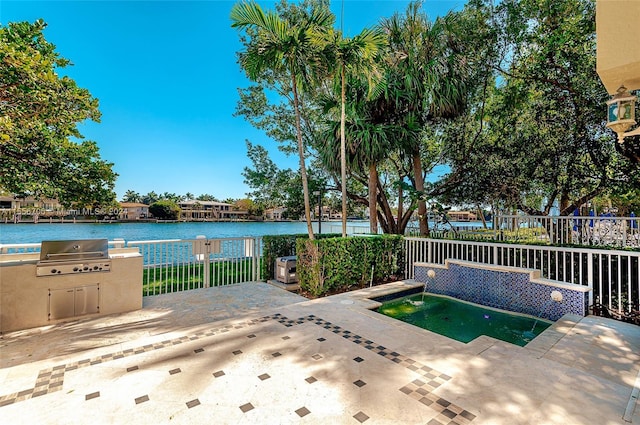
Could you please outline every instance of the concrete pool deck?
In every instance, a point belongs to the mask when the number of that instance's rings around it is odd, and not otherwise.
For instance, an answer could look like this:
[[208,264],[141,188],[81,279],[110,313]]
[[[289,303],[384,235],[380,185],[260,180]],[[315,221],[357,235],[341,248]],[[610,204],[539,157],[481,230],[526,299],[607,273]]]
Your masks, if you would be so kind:
[[390,284],[311,301],[264,283],[249,283],[145,298],[143,310],[118,315],[77,320],[53,326],[5,334],[0,341],[0,424],[172,423],[189,424],[443,424],[617,424],[640,423],[637,388],[640,384],[640,327],[598,317],[565,316],[524,348],[481,336],[467,345],[369,311],[374,303],[366,298],[418,285],[409,281]]

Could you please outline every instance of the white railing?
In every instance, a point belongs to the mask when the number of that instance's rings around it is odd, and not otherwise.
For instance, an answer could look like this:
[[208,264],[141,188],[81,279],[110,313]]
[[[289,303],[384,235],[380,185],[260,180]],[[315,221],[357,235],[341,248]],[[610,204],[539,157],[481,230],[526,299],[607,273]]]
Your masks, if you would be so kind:
[[175,240],[143,241],[131,241],[127,243],[127,247],[138,247],[143,257],[143,296],[177,292],[192,289],[226,285],[259,280],[259,276],[261,256],[261,238],[246,237],[241,238]]
[[640,247],[640,220],[636,217],[590,216],[533,216],[504,215],[495,217],[493,227],[496,240],[523,241],[540,241],[555,244],[569,244],[591,246],[633,247]]
[[544,246],[433,239],[406,237],[405,242],[405,278],[414,278],[413,266],[415,262],[425,262],[443,264],[446,259],[463,260],[486,264],[526,268],[540,271],[542,277],[567,283],[586,286],[592,289],[589,301],[592,306],[594,301],[620,313],[640,310],[640,252],[583,248],[571,248]]
[[[332,234],[342,234],[342,227],[341,223],[333,222],[322,222],[321,228],[323,233]],[[369,234],[371,230],[367,222],[366,225],[346,225],[346,231],[347,235]],[[318,227],[318,223],[314,221],[313,226],[314,230],[317,235]]]
[[[119,239],[108,242],[111,248],[137,247],[143,257],[143,296],[162,294],[200,288],[226,285],[259,280],[262,251],[262,238],[247,237],[246,238],[202,239],[184,240],[126,241]],[[36,253],[40,251],[41,243],[29,243],[27,244],[0,244],[0,254]]]
[[0,254],[11,254],[32,253],[36,253],[40,252],[41,243],[26,243],[24,244],[0,244]]
[[[32,253],[39,253],[41,248],[41,243],[25,243],[21,244],[0,244],[0,254],[9,254]],[[108,241],[108,246],[114,248],[121,248],[125,247],[126,243],[123,239],[115,239],[112,241]]]

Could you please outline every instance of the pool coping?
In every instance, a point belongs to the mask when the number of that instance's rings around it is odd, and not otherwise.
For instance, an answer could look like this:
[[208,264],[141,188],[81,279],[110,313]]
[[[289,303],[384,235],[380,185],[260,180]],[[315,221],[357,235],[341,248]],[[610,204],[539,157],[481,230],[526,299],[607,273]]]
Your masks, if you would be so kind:
[[[497,344],[508,344],[515,348],[524,350],[539,360],[554,347],[563,338],[570,333],[584,317],[574,314],[565,314],[525,346],[521,347],[486,335],[482,335],[467,343],[457,341],[471,351],[484,351],[489,346]],[[333,301],[349,307],[362,308],[373,312],[383,304],[373,299],[418,288],[424,287],[424,283],[410,279],[385,284],[327,297]],[[428,330],[416,327],[378,313],[385,320],[393,320],[421,331],[434,333]]]
[[[154,327],[138,337],[114,344],[109,341],[83,353],[64,354],[22,364],[11,370],[0,370],[0,380],[17,379],[16,389],[28,388],[17,384],[40,378],[38,391],[51,390],[52,394],[3,407],[2,414],[19,422],[37,410],[33,406],[51,410],[41,415],[55,415],[56,410],[74,408],[103,412],[105,403],[118,403],[111,414],[120,421],[130,417],[147,418],[178,412],[177,421],[183,423],[209,422],[212,409],[229,414],[227,423],[252,423],[263,422],[328,423],[314,419],[313,415],[322,411],[310,404],[308,388],[315,392],[326,377],[332,379],[332,394],[348,394],[334,403],[347,408],[342,416],[336,416],[336,423],[374,422],[388,424],[398,423],[390,400],[409,400],[403,410],[424,415],[403,423],[451,423],[442,413],[446,403],[462,408],[478,417],[453,422],[491,425],[552,423],[573,423],[583,425],[619,421],[625,411],[633,423],[640,418],[629,379],[640,376],[637,364],[616,362],[614,354],[639,344],[637,329],[631,325],[593,316],[585,318],[565,316],[528,345],[521,347],[483,336],[465,344],[378,314],[365,307],[377,303],[369,298],[421,287],[419,282],[401,281],[348,293],[310,300],[279,290],[291,299],[291,303],[263,307],[256,310],[242,309],[222,320],[177,324],[158,333],[151,321],[133,323]],[[210,363],[224,362],[211,379],[221,384],[226,379],[239,386],[224,386],[214,402],[188,380],[186,385],[174,387],[170,404],[157,397],[173,380],[196,376],[187,366],[203,364],[211,346],[221,342],[230,349]],[[115,397],[113,390],[121,379],[135,380],[139,373],[167,376],[159,385],[152,384],[142,392],[124,386]],[[180,318],[187,314],[202,316],[203,294],[194,291],[189,297],[166,300],[168,305],[184,304],[195,311],[176,310],[171,313]],[[251,376],[257,384],[234,378],[246,360],[230,351],[240,348],[251,358],[260,358],[255,375],[266,372],[270,375]],[[270,395],[269,388],[279,391],[280,379],[299,381],[305,391],[283,391],[292,401],[282,402]],[[413,375],[424,367],[447,375],[430,388],[429,379]],[[387,385],[387,367],[403,374],[397,386]],[[344,373],[320,376],[315,371],[333,370],[335,364],[345,368]],[[238,388],[259,388],[252,385],[262,385],[256,396],[245,396]],[[212,288],[211,301],[222,302],[221,291],[232,288]],[[357,343],[357,335],[371,337],[375,344]],[[301,420],[301,405],[312,413]],[[81,326],[66,329],[67,333],[88,328]],[[380,396],[380,404],[371,403],[371,396]],[[638,350],[625,352],[635,360]],[[230,293],[244,298],[245,290]],[[384,356],[378,344],[388,347]],[[138,330],[120,327],[117,332]],[[34,397],[35,391],[18,397]],[[136,355],[131,354],[131,349],[144,351]],[[59,385],[63,378],[70,388]],[[285,411],[279,416],[273,414],[278,409]],[[587,350],[585,344],[595,348],[593,352]],[[105,375],[116,370],[112,378]],[[69,404],[59,403],[64,397]]]

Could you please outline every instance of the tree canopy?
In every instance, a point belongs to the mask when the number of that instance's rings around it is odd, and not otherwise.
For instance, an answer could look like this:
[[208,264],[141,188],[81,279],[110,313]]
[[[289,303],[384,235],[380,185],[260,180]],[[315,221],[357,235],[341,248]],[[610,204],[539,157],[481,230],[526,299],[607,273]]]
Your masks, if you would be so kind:
[[249,78],[255,81],[264,80],[265,75],[274,74],[290,82],[279,88],[290,91],[293,97],[293,105],[300,176],[303,189],[305,216],[310,239],[314,238],[311,222],[310,199],[305,160],[305,147],[302,130],[299,92],[303,92],[324,75],[326,66],[323,55],[323,44],[318,42],[314,34],[321,33],[333,25],[334,18],[325,4],[318,7],[292,6],[290,14],[279,14],[272,11],[264,12],[256,2],[242,2],[233,6],[231,13],[232,26],[247,30],[248,39],[244,38],[245,49],[239,54],[239,62]]
[[0,188],[17,195],[56,198],[64,205],[105,205],[115,201],[114,183],[117,176],[112,169],[113,164],[101,160],[96,142],[84,140],[78,129],[78,124],[88,119],[98,122],[100,118],[97,99],[91,96],[88,90],[78,87],[71,78],[58,75],[58,71],[70,65],[70,61],[56,53],[54,45],[46,41],[43,32],[47,25],[41,20],[32,23],[22,22],[0,26]]
[[596,196],[623,187],[633,186],[633,175],[637,173],[637,165],[615,151],[618,147],[611,131],[606,128],[604,105],[608,96],[595,71],[595,4],[587,0],[508,0],[500,3],[491,13],[492,30],[497,36],[496,43],[486,44],[493,51],[493,73],[487,76],[487,84],[478,84],[473,95],[474,107],[461,120],[443,129],[447,147],[447,159],[452,169],[443,191],[451,202],[494,203],[535,215],[548,215],[554,206],[559,207],[560,215],[567,215]]
[[[298,101],[297,114],[294,99],[286,93],[292,86],[277,69],[264,74],[250,88],[240,89],[241,98],[236,112],[271,137],[284,142],[296,140],[296,115],[300,121],[297,133],[305,142],[305,155],[321,167],[336,188],[347,182],[349,199],[369,208],[373,223],[377,218],[386,233],[402,233],[411,219],[420,221],[421,233],[427,234],[427,205],[447,204],[516,209],[526,213],[548,215],[557,206],[564,216],[600,195],[610,195],[609,199],[628,200],[639,186],[639,143],[634,137],[620,145],[605,124],[604,105],[608,96],[595,71],[595,8],[593,0],[469,0],[463,9],[432,20],[423,12],[420,2],[410,3],[405,13],[381,19],[379,27],[386,36],[386,48],[374,60],[381,76],[371,93],[363,75],[345,75],[341,85],[333,84],[331,72],[317,71]],[[425,176],[437,165],[447,165],[450,171],[437,181],[425,181]],[[284,2],[275,7],[281,19],[295,19],[297,10]],[[323,7],[324,2],[307,0],[306,7]],[[323,51],[331,51],[328,41]],[[338,115],[338,105],[345,106]]]

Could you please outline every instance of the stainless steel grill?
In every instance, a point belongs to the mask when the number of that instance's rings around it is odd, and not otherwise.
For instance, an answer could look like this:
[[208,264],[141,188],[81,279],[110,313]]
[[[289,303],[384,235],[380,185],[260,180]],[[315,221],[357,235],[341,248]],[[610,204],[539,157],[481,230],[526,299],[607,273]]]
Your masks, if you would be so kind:
[[108,252],[108,239],[88,239],[81,240],[43,241],[41,245],[40,260],[36,265],[36,276],[47,276],[82,273],[109,272],[111,269],[111,263]]

